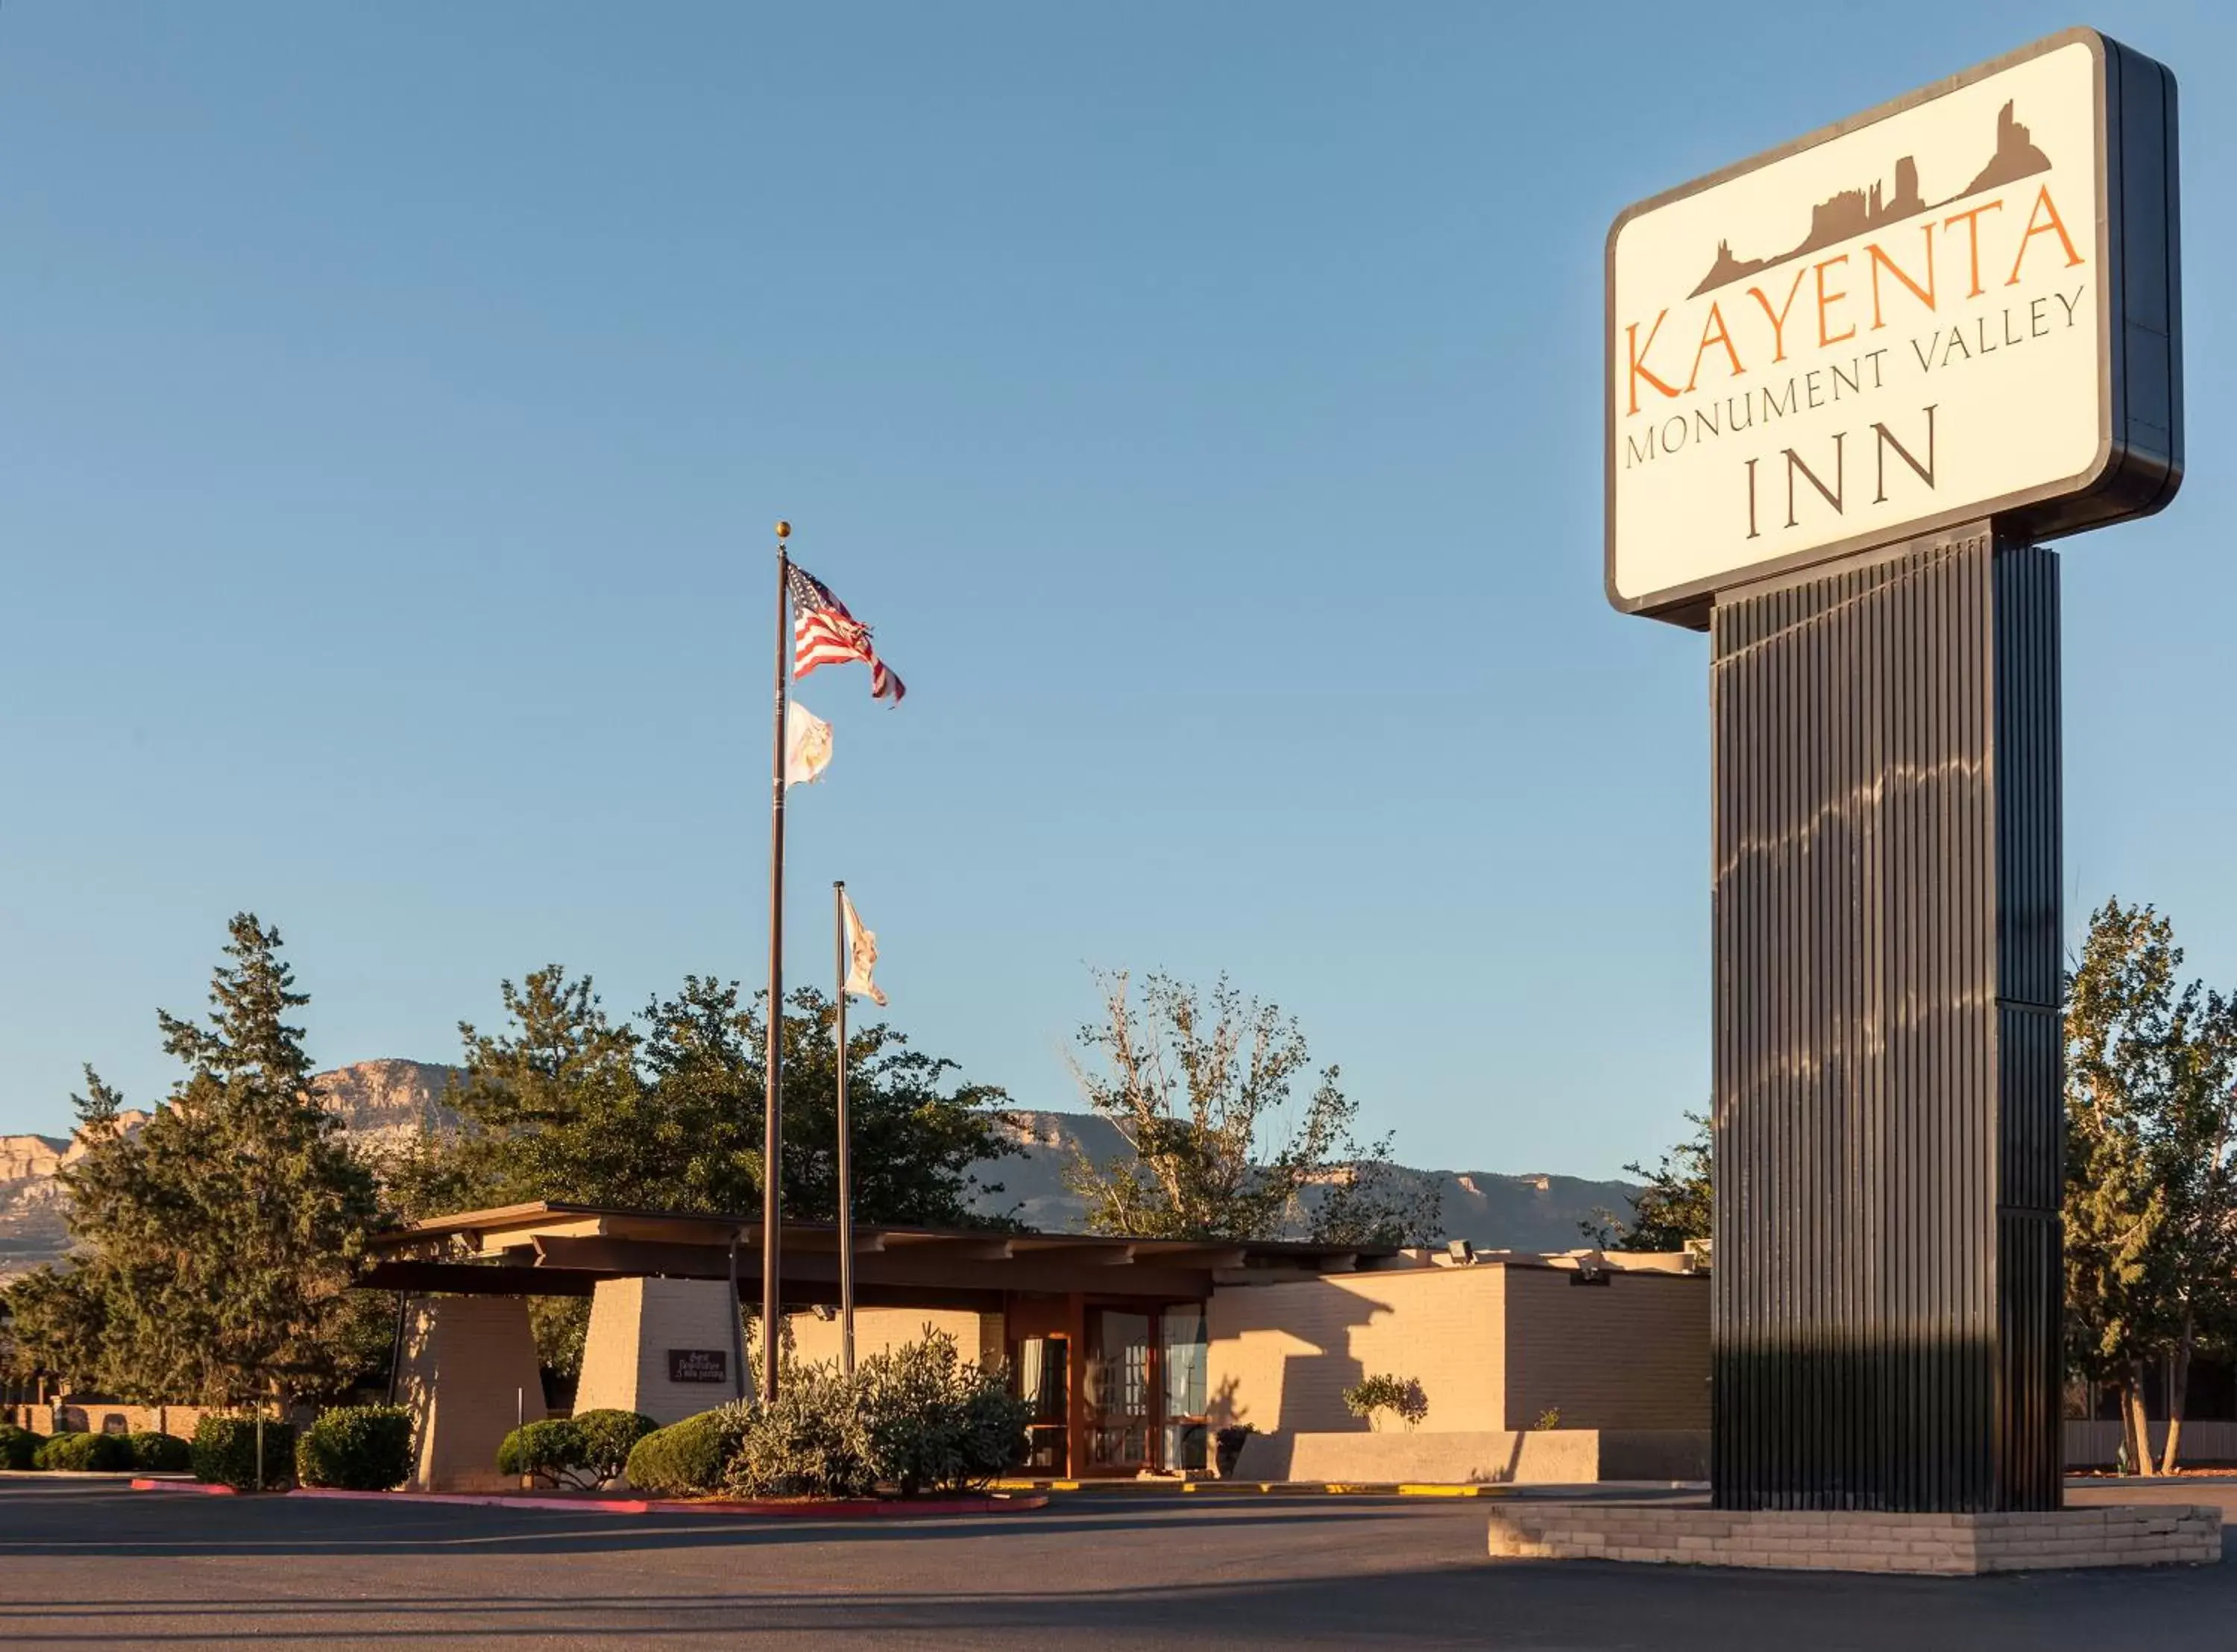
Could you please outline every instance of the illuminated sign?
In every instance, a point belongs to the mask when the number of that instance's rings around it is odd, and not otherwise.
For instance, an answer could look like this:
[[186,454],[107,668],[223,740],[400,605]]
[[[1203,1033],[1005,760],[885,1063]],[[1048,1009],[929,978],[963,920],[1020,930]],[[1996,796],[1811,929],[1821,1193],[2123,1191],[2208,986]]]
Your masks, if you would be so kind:
[[1627,210],[1611,229],[1607,247],[1607,582],[1617,608],[1700,624],[1717,590],[1989,517],[2042,538],[2155,510],[2173,496],[2182,470],[2173,83],[2165,69],[2089,30],[2069,32]]

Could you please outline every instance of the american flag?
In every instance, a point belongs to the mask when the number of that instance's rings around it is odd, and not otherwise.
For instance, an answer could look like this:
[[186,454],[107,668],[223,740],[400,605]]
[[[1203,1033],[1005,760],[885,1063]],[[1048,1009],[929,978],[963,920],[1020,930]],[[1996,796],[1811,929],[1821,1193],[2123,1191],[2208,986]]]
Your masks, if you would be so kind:
[[874,653],[870,629],[854,618],[841,602],[817,579],[796,564],[789,566],[789,584],[794,608],[795,657],[793,675],[796,681],[825,664],[860,661],[871,667],[873,700],[889,698],[897,705],[905,695],[905,685]]

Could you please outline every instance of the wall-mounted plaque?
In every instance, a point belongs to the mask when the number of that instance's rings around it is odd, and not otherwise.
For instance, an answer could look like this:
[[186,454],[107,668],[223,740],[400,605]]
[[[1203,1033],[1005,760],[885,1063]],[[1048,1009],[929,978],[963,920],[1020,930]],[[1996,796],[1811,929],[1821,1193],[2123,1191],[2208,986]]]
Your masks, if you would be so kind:
[[727,1384],[729,1379],[727,1352],[722,1350],[671,1349],[666,1351],[670,1381],[679,1383],[711,1384]]

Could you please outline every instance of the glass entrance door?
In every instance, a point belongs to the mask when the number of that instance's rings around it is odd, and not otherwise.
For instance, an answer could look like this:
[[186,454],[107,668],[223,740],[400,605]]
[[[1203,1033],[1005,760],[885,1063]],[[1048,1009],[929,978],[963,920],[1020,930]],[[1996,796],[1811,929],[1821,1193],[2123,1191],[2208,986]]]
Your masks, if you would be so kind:
[[1086,1311],[1086,1359],[1084,1366],[1087,1469],[1092,1471],[1137,1471],[1150,1467],[1154,1395],[1151,1382],[1151,1317],[1147,1313],[1092,1307]]
[[1159,1311],[1158,1319],[1161,1375],[1160,1440],[1157,1466],[1165,1472],[1201,1471],[1207,1468],[1207,1384],[1208,1349],[1204,1309],[1199,1306],[1169,1306]]
[[1029,1406],[1027,1470],[1062,1476],[1071,1472],[1068,1449],[1069,1341],[1063,1336],[1026,1337],[1019,1341],[1017,1366],[1019,1392]]

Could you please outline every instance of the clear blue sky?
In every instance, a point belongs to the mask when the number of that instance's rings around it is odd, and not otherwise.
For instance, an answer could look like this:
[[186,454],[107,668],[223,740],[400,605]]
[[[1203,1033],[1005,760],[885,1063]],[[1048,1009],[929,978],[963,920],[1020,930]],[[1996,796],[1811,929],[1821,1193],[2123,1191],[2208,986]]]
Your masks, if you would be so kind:
[[[495,1019],[498,981],[552,958],[592,972],[617,1009],[696,971],[754,977],[764,944],[770,521],[791,517],[799,556],[871,622],[912,692],[901,710],[870,706],[860,668],[812,678],[804,698],[838,728],[834,769],[792,812],[792,974],[828,979],[829,880],[846,876],[881,941],[898,1023],[1031,1106],[1075,1105],[1061,1054],[1094,1005],[1089,964],[1232,977],[1289,1007],[1413,1162],[1602,1174],[1671,1140],[1709,1085],[1706,640],[1610,611],[1600,588],[1602,237],[1624,204],[2075,21],[2066,4],[1332,5],[139,4],[6,0],[0,40],[0,1129],[60,1129],[83,1059],[147,1102],[168,1082],[152,1011],[198,1008],[228,913],[247,906],[280,925],[306,986],[317,1058],[452,1057],[459,1018]],[[2089,18],[2182,77],[2191,476],[2165,517],[2071,543],[2066,565],[2069,920],[2112,891],[2170,909],[2200,970],[2237,986],[2231,675],[2229,181],[2237,172],[2237,27],[2226,6],[2102,3]]]

